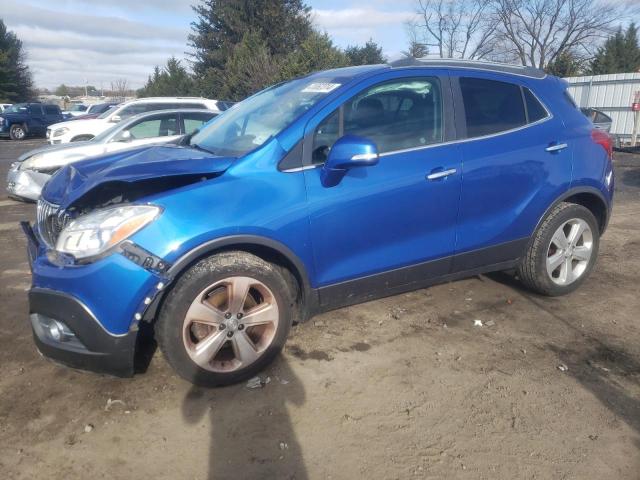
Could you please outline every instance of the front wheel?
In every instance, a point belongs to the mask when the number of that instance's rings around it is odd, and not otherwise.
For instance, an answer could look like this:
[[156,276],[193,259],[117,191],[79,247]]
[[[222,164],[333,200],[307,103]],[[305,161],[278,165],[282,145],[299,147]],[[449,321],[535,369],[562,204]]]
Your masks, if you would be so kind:
[[199,261],[179,279],[167,298],[160,313],[156,330],[159,345],[168,362],[180,376],[195,384],[203,386],[217,386],[235,383],[253,376],[269,364],[283,348],[294,317],[295,295],[283,269],[247,252],[224,252]]
[[19,140],[24,140],[26,136],[26,131],[24,126],[23,125],[15,124],[10,127],[10,131],[9,134],[11,139],[21,141]]
[[559,203],[545,218],[534,233],[529,246],[519,268],[519,275],[524,284],[532,290],[543,295],[556,296],[567,294],[579,287],[586,279],[595,265],[599,247],[599,230],[597,221],[591,211],[581,205],[569,203]]

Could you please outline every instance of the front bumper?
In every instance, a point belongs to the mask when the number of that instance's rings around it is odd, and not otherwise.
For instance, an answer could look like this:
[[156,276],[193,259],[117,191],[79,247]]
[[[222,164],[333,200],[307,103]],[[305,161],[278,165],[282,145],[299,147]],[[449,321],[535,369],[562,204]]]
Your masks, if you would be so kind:
[[[133,375],[137,335],[137,330],[121,335],[112,335],[105,330],[90,310],[79,300],[65,293],[41,288],[32,288],[29,293],[29,309],[34,339],[38,349],[43,355],[71,367],[125,377]],[[64,324],[73,335],[54,335],[47,327],[53,321]]]
[[7,175],[7,191],[10,196],[36,201],[40,196],[42,189],[52,175],[28,170],[19,170],[19,163],[15,162],[11,167]]
[[42,354],[56,361],[73,367],[120,376],[131,376],[134,372],[139,323],[151,303],[160,292],[161,277],[141,267],[120,253],[114,253],[92,263],[83,265],[62,265],[55,262],[55,256],[42,245],[27,222],[23,222],[22,226],[28,241],[27,251],[33,279],[29,295],[29,313],[36,345]]

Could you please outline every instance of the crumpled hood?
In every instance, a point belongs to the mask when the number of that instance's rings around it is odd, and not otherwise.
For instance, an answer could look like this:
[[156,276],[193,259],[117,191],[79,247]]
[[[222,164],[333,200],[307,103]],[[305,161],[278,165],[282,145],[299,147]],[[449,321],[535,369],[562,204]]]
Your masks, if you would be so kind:
[[164,145],[160,146],[148,146],[127,150],[113,154],[96,157],[68,165],[59,170],[48,182],[42,192],[42,199],[65,208],[96,187],[106,183],[133,183],[150,179],[196,175],[206,175],[224,172],[233,162],[234,158],[220,157],[192,148],[173,145]]

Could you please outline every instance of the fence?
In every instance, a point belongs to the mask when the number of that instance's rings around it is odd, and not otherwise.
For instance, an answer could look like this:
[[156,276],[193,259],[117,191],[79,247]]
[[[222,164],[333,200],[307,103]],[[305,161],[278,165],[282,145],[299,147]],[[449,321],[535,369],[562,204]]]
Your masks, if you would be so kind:
[[640,73],[621,73],[615,74],[592,76],[572,77],[564,78],[569,84],[569,91],[579,107],[587,107],[599,109],[613,119],[611,133],[622,143],[627,143],[631,140],[634,124],[634,113],[631,108],[636,92],[640,92]]

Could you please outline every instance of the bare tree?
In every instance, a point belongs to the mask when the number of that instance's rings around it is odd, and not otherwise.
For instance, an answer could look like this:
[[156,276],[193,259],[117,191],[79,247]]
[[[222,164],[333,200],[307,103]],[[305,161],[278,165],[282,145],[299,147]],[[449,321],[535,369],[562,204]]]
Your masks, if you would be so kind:
[[607,35],[623,13],[619,3],[594,0],[494,0],[494,9],[499,21],[498,34],[506,40],[504,45],[522,64],[544,68],[564,52],[588,52],[592,50],[598,38]]
[[480,59],[487,58],[494,50],[493,45],[498,19],[494,12],[492,0],[417,0],[416,4],[417,18],[413,24],[413,28],[420,32],[426,46],[433,47],[434,52],[441,58],[457,58]]
[[119,99],[123,100],[127,97],[130,92],[129,84],[127,79],[123,78],[119,78],[111,82],[111,91],[113,96]]

